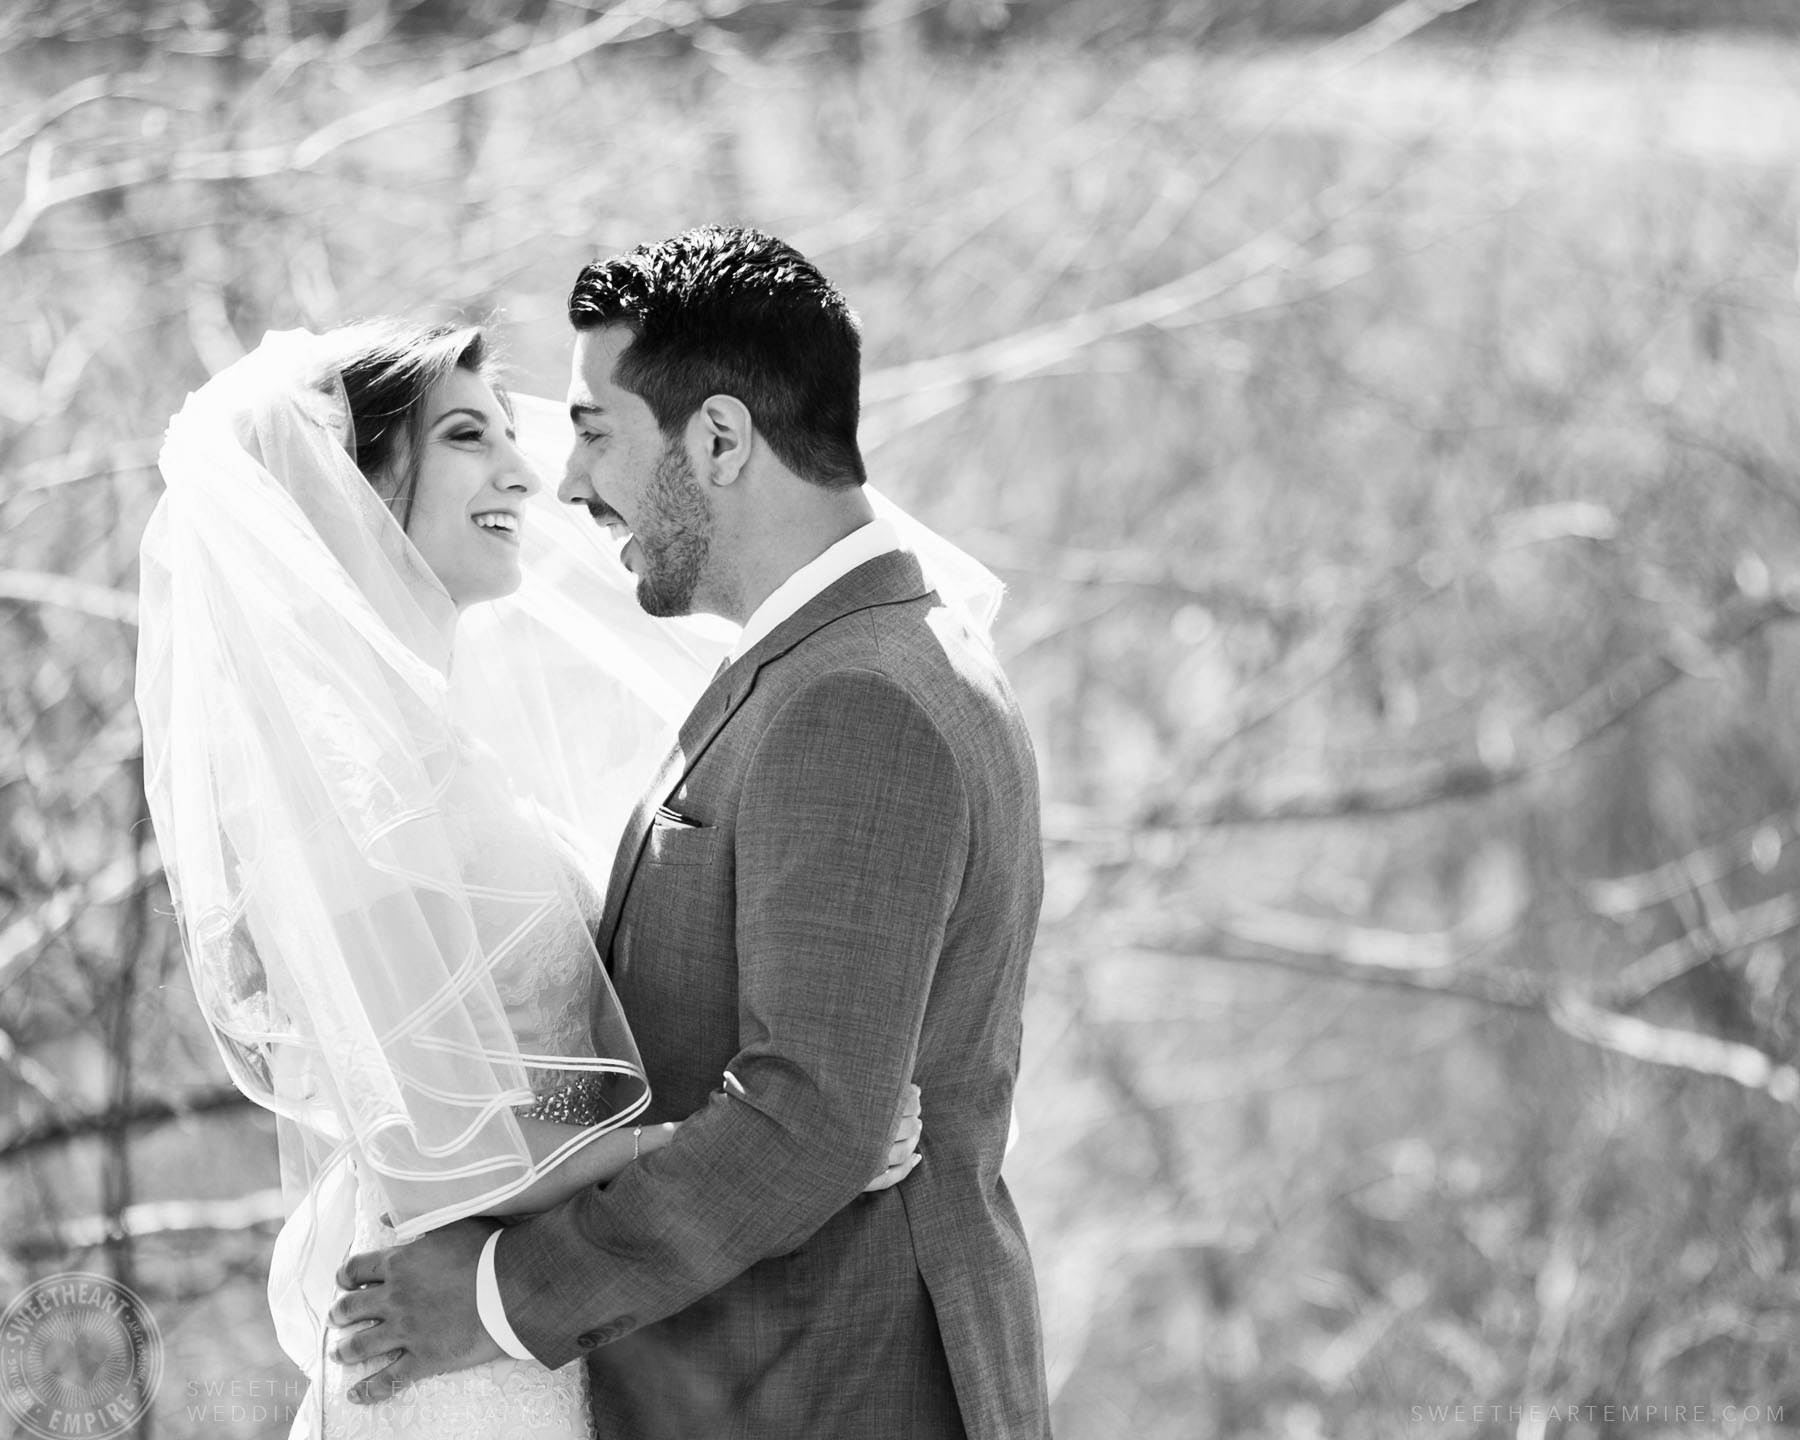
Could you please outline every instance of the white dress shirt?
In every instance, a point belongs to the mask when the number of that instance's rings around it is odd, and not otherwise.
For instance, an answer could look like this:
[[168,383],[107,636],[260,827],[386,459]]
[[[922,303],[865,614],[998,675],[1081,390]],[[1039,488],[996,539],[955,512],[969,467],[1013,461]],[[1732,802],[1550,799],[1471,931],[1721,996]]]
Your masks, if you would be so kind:
[[504,1231],[504,1227],[494,1229],[486,1240],[478,1261],[476,1297],[479,1317],[490,1338],[508,1355],[517,1360],[531,1360],[535,1358],[517,1337],[507,1318],[498,1285],[495,1255],[498,1240]]
[[829,586],[867,561],[902,547],[896,529],[886,520],[873,520],[846,535],[788,577],[755,609],[727,655],[728,661],[735,661]]
[[[902,547],[896,529],[886,520],[872,520],[843,537],[783,581],[753,612],[725,659],[735,661],[832,584],[866,562]],[[498,1284],[495,1253],[502,1230],[497,1228],[488,1238],[477,1262],[476,1295],[479,1318],[489,1335],[506,1354],[521,1361],[535,1358],[516,1336],[506,1315]]]

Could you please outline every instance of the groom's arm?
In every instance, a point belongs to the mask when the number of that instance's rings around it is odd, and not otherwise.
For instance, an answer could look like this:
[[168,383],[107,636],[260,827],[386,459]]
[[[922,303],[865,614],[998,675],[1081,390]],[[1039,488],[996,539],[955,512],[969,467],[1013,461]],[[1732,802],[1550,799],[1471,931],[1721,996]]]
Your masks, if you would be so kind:
[[504,1233],[495,1253],[501,1293],[512,1328],[538,1358],[551,1367],[680,1309],[767,1257],[792,1251],[860,1192],[882,1166],[896,1113],[913,1068],[927,996],[963,871],[969,834],[966,795],[950,747],[904,688],[874,671],[846,671],[815,680],[787,702],[758,747],[741,793],[735,852],[741,1044],[719,1095],[681,1127],[674,1143],[600,1191],[589,1191]]

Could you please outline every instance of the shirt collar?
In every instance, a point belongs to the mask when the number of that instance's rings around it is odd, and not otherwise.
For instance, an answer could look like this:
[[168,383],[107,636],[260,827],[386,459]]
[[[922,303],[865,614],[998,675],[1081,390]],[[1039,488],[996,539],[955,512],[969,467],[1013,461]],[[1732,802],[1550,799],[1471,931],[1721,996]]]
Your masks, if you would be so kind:
[[808,563],[802,566],[772,591],[751,615],[726,658],[734,662],[807,603],[851,571],[877,557],[901,548],[898,534],[890,523],[880,519],[868,522],[837,541]]

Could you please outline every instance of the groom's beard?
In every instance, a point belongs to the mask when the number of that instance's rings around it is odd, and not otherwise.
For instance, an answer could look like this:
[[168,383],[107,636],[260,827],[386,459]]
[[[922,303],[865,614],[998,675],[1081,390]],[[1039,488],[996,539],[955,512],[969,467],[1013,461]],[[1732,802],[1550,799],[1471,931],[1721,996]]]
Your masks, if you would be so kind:
[[679,440],[670,440],[659,458],[642,506],[644,521],[634,533],[644,561],[635,592],[644,612],[659,618],[692,614],[695,594],[710,556],[712,517],[689,458]]

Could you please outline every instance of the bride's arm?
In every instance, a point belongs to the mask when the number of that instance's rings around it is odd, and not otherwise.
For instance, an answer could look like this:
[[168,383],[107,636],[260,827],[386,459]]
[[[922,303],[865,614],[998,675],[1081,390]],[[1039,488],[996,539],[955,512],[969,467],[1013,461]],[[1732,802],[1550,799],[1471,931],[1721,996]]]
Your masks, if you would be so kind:
[[[488,1208],[487,1214],[504,1215],[534,1213],[550,1207],[583,1190],[612,1180],[636,1158],[664,1148],[673,1137],[679,1122],[643,1126],[636,1136],[631,1129],[608,1131],[589,1142],[517,1194]],[[588,1127],[522,1117],[517,1121],[534,1161],[540,1164]]]
[[[486,1213],[509,1216],[544,1211],[579,1192],[613,1179],[635,1159],[665,1147],[673,1139],[680,1121],[642,1126],[640,1131],[614,1130],[593,1139],[519,1193],[490,1207]],[[922,1130],[921,1096],[917,1086],[908,1085],[905,1104],[895,1126],[885,1168],[865,1189],[865,1193],[889,1188],[905,1178],[919,1164],[918,1146]],[[534,1162],[543,1162],[587,1127],[529,1118],[517,1120]]]

